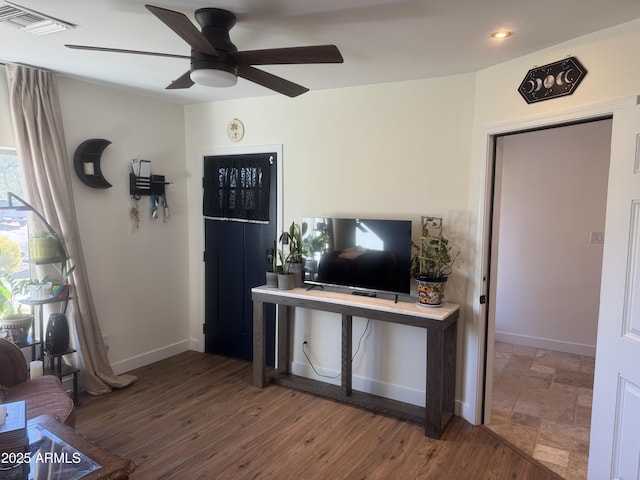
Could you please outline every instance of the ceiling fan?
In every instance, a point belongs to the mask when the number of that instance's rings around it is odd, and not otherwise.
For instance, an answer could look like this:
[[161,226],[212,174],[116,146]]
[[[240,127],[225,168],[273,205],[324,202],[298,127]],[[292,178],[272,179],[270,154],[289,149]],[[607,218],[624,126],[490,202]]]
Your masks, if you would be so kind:
[[231,11],[215,8],[202,8],[195,11],[195,18],[202,28],[202,32],[182,13],[151,5],[145,5],[147,9],[163,22],[191,46],[191,56],[141,51],[67,44],[66,47],[74,49],[191,59],[191,69],[169,84],[166,89],[182,89],[191,87],[194,83],[218,87],[235,86],[238,76],[290,97],[295,97],[308,91],[310,89],[252,66],[255,65],[335,63],[343,63],[343,58],[336,45],[320,45],[245,51],[238,51],[230,39],[229,32],[236,22],[236,17]]

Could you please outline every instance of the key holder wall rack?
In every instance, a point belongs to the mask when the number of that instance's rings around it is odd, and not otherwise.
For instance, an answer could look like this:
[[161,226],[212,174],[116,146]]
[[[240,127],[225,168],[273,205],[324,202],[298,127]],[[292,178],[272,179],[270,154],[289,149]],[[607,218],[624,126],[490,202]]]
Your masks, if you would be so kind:
[[172,182],[165,182],[165,175],[157,175],[153,174],[149,177],[141,177],[137,176],[133,173],[130,173],[130,195],[137,199],[143,196],[156,195],[161,196],[165,196],[165,186],[170,184]]

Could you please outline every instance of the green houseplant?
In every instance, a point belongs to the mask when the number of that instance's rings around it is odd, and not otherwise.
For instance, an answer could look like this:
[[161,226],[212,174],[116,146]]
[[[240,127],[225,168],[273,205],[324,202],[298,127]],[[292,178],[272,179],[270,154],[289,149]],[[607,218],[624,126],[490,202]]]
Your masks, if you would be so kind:
[[30,278],[19,278],[15,276],[22,262],[19,244],[7,237],[1,235],[0,240],[0,335],[21,346],[26,343],[28,334],[33,322],[33,314],[22,314],[22,305],[19,301],[19,296],[25,294],[31,282]]
[[4,273],[0,278],[0,331],[4,332],[8,339],[19,345],[23,345],[27,343],[27,338],[33,322],[33,316],[31,313],[25,314],[21,312],[22,306],[18,301],[18,297],[26,292],[32,280],[29,279],[18,279],[9,274]]
[[29,255],[32,261],[44,261],[55,258],[59,255],[59,246],[57,237],[53,234],[47,231],[39,231],[29,236]]
[[295,277],[291,271],[291,254],[286,249],[282,248],[278,250],[278,256],[280,260],[280,266],[278,272],[278,288],[284,290],[289,290],[295,288]]
[[442,232],[443,219],[438,217],[422,216],[421,221],[421,236],[418,243],[412,242],[411,274],[415,277],[418,284],[418,304],[425,306],[437,307],[442,305],[446,283],[455,263],[459,259],[460,251],[452,245]]
[[[295,287],[301,287],[303,284],[303,245],[302,238],[306,230],[306,224],[301,225],[292,222],[288,230],[281,234],[280,239],[282,246],[280,259],[284,270],[285,260],[288,267],[287,272],[293,274]],[[284,254],[286,244],[287,248],[287,255]]]
[[75,269],[75,265],[70,265],[68,260],[64,262],[61,273],[61,279],[59,283],[53,283],[52,288],[52,294],[55,298],[62,299],[66,299],[69,297],[71,286],[71,282],[70,278]]
[[267,287],[278,288],[278,253],[276,247],[276,241],[274,240],[273,248],[268,251],[267,257],[267,261],[270,265],[270,270],[267,270],[266,275],[266,283]]

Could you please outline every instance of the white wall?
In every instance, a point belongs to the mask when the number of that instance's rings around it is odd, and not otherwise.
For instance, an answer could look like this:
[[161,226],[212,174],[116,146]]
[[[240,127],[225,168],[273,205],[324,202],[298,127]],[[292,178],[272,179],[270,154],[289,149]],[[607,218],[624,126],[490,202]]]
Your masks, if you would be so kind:
[[610,148],[611,120],[582,124],[500,137],[496,151],[496,194],[499,204],[495,209],[492,257],[492,281],[496,281],[495,312],[496,340],[586,355],[595,355],[603,244],[591,243],[590,232],[604,232],[604,227]]
[[[200,336],[204,305],[202,252],[201,183],[202,153],[215,147],[227,147],[233,145],[226,137],[226,124],[236,116],[244,122],[246,133],[240,145],[283,144],[284,224],[309,216],[366,216],[413,219],[416,238],[421,214],[444,215],[446,233],[459,237],[464,247],[468,230],[467,187],[473,75],[461,75],[448,78],[326,91],[311,92],[295,99],[277,96],[190,106],[186,108],[187,153],[189,168],[190,245],[192,272],[191,304],[194,308],[191,327],[192,336]],[[361,368],[354,370],[355,382],[374,380],[374,388],[407,401],[424,402],[425,366],[425,335],[422,329],[376,324],[365,345]],[[340,317],[315,312],[297,311],[296,334],[310,330],[312,353],[318,365],[330,373],[340,369]],[[464,299],[465,277],[462,269],[450,278],[449,300]],[[293,352],[295,365],[307,365],[299,349]],[[364,327],[364,321],[356,320],[354,338]]]
[[[184,119],[182,106],[159,102],[59,76],[57,80],[61,104],[80,232],[99,323],[103,334],[108,335],[110,344],[109,358],[116,371],[121,372],[189,348],[187,291],[189,286],[188,267],[185,261],[187,245],[187,216],[184,146]],[[128,175],[130,162],[134,158],[151,159],[154,173],[163,174],[174,184],[167,186],[172,218],[166,223],[150,220],[148,196],[140,201],[141,217],[140,228],[134,231],[129,215],[130,204]],[[104,151],[101,164],[104,176],[114,187],[107,189],[92,189],[81,182],[73,172],[73,155],[80,142],[92,138],[104,138],[113,142]],[[9,116],[4,69],[1,69],[0,118],[0,139],[13,145],[13,139],[4,123]]]

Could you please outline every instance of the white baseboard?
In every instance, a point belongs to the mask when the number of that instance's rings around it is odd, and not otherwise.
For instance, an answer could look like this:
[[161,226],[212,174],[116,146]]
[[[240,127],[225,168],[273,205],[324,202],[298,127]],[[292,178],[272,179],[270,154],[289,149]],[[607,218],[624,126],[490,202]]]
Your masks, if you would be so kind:
[[497,341],[519,345],[545,349],[574,354],[595,357],[596,347],[594,346],[536,337],[522,335],[495,331],[495,341]]
[[193,338],[189,340],[189,348],[187,349],[194,351],[202,353],[204,353],[204,341],[199,339],[195,339]]
[[113,370],[116,375],[122,374],[130,371],[181,353],[190,350],[191,342],[190,340],[186,340],[170,345],[135,356],[128,359],[117,362],[111,364]]
[[[425,406],[425,391],[414,389],[399,385],[387,383],[372,379],[353,375],[352,380],[352,386],[354,390],[372,394],[391,399],[419,406]],[[291,368],[291,373],[308,378],[333,384],[340,385],[340,378],[327,378],[318,376],[307,363],[293,362]],[[341,372],[321,367],[316,367],[322,374],[333,377],[339,375]]]

